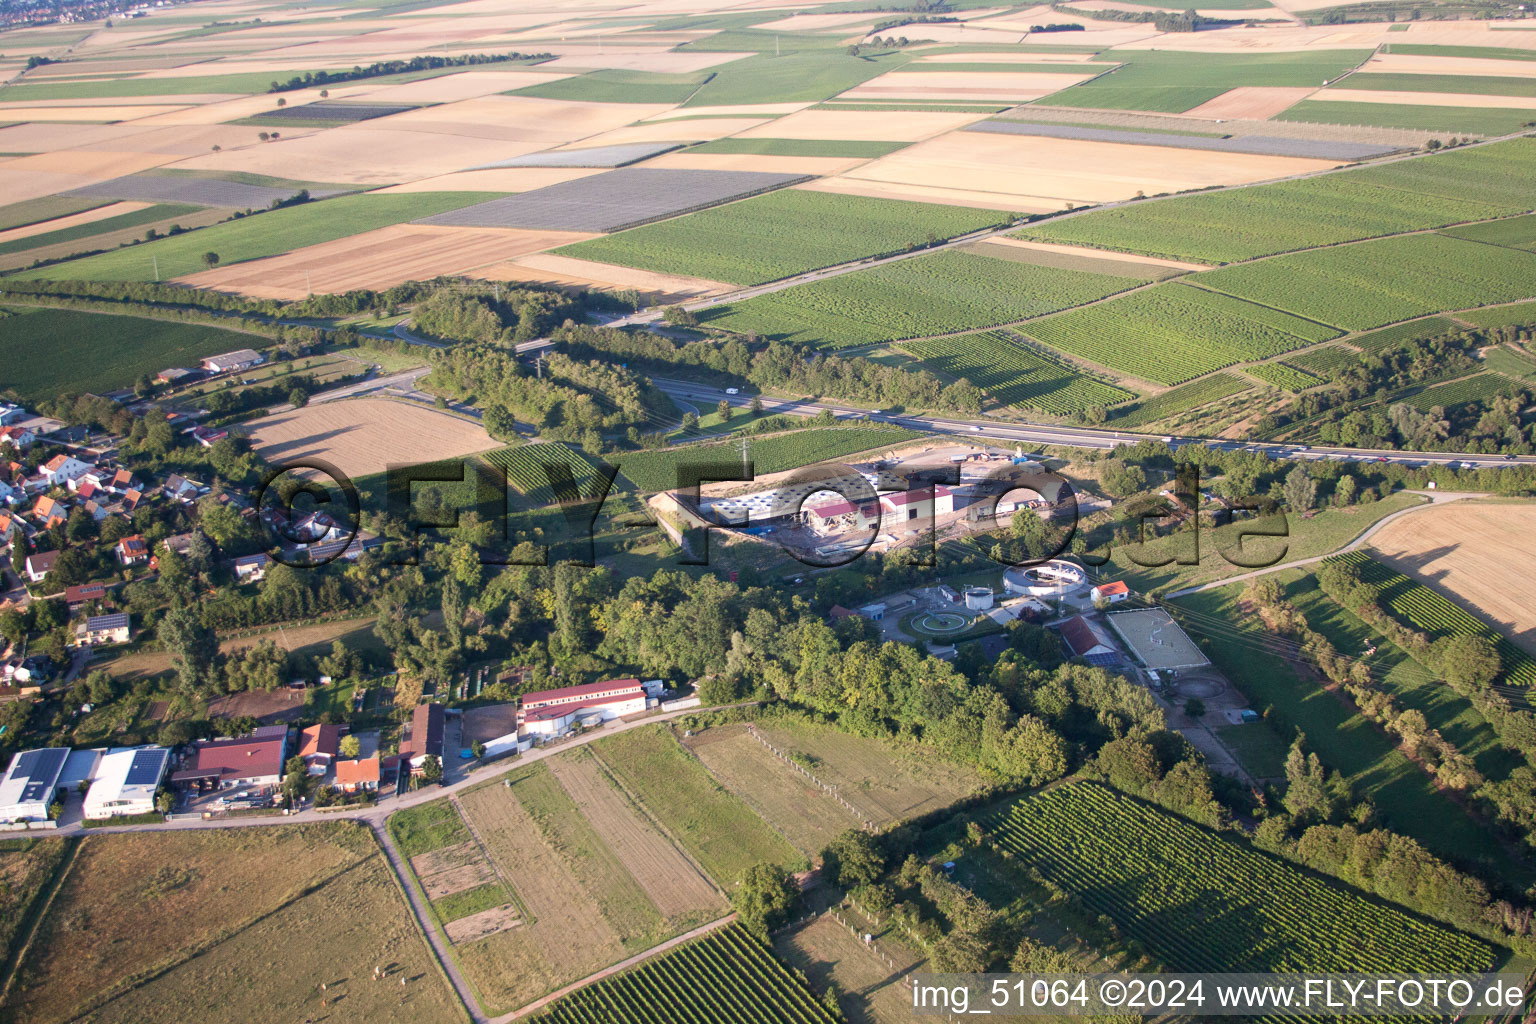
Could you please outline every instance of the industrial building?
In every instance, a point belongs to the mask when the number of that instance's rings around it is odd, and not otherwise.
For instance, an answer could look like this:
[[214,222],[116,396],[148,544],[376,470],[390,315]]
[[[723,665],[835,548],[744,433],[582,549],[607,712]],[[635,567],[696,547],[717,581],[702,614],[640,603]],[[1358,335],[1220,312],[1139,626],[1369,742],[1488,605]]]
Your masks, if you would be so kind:
[[0,784],[0,824],[13,824],[49,821],[48,807],[56,800],[58,783],[70,753],[69,748],[37,748],[15,754]]
[[84,800],[83,814],[86,819],[99,820],[113,817],[146,814],[155,810],[155,795],[165,774],[170,754],[169,748],[157,746],[114,748],[99,759]]
[[[645,711],[647,704],[647,688],[636,678],[624,678],[527,694],[522,698],[517,717],[519,732],[546,737],[560,736],[577,724],[589,724]],[[659,693],[660,682],[656,681],[655,685]]]

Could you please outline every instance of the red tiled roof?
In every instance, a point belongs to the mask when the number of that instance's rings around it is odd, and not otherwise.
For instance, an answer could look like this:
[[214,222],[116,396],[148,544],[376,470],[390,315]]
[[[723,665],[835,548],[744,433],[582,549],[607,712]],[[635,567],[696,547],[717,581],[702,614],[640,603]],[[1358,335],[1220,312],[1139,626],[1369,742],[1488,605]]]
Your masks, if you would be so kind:
[[302,730],[300,737],[299,756],[324,755],[335,757],[339,748],[340,726],[335,724],[318,724]]
[[335,780],[337,785],[342,786],[356,785],[362,783],[378,783],[380,776],[380,759],[375,757],[366,759],[337,761],[335,765]]
[[525,694],[522,699],[522,708],[529,709],[552,702],[577,697],[585,697],[608,693],[612,691],[633,691],[643,692],[638,678],[622,678]]
[[928,500],[938,497],[948,496],[951,492],[941,484],[914,490],[897,492],[883,496],[886,501],[893,506],[899,507],[908,504]]
[[1096,647],[1100,646],[1102,642],[1089,623],[1080,615],[1065,622],[1060,628],[1060,634],[1074,654],[1080,656],[1085,655]]
[[635,699],[643,695],[643,689],[633,693],[626,692],[619,695],[595,697],[582,700],[543,706],[519,711],[519,717],[524,721],[542,721],[561,718],[574,714],[583,709]]
[[148,553],[147,544],[141,535],[122,538],[119,543],[119,549],[126,556],[134,556]]
[[1129,589],[1128,584],[1124,581],[1115,581],[1115,582],[1101,585],[1095,588],[1100,596],[1112,596],[1122,594],[1129,594]]
[[285,738],[275,737],[267,738],[244,737],[229,739],[202,741],[194,745],[194,770],[199,773],[218,772],[222,778],[233,779],[282,775]]

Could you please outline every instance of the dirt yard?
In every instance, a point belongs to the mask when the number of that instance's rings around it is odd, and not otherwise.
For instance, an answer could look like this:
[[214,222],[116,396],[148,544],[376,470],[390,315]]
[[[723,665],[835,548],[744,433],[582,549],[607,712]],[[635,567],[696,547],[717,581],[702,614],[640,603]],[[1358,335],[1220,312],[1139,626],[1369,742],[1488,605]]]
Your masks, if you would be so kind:
[[267,461],[274,464],[314,457],[331,463],[354,480],[383,472],[390,464],[424,463],[477,453],[501,446],[479,424],[411,403],[383,399],[357,398],[309,406],[255,420],[246,425],[254,449]]
[[1528,568],[1536,562],[1536,503],[1478,503],[1458,502],[1427,508],[1384,527],[1370,542],[1375,554],[1386,564],[1448,595],[1451,599],[1497,628],[1524,649],[1536,655],[1536,580]]
[[[328,653],[333,640],[342,639],[354,650],[362,647],[374,653],[382,649],[373,634],[374,618],[358,619],[354,618],[323,622],[302,626],[290,626],[244,637],[226,639],[220,642],[220,651],[226,654],[248,648],[263,640],[271,640],[295,654],[312,656]],[[132,679],[169,671],[173,668],[170,654],[162,651],[147,651],[128,654],[103,665],[114,677]],[[273,694],[251,691],[223,698],[218,701],[265,700],[275,703],[271,710],[281,710],[289,705],[279,699],[286,690]],[[240,710],[228,714],[256,714],[256,711]],[[302,694],[297,699],[297,707],[302,710]]]

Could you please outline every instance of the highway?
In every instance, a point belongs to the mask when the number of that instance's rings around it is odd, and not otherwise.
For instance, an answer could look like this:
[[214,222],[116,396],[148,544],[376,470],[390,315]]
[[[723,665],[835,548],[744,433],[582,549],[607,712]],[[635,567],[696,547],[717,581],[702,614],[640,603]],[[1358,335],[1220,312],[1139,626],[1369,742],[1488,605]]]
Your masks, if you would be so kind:
[[[825,408],[842,417],[857,416],[910,429],[997,441],[1014,441],[1027,445],[1052,445],[1105,450],[1146,440],[1163,441],[1175,447],[1199,443],[1216,450],[1261,452],[1272,458],[1319,461],[1387,462],[1411,466],[1449,465],[1454,462],[1461,468],[1524,465],[1536,465],[1536,456],[1507,457],[1482,454],[1374,450],[1144,434],[1100,428],[1012,422],[980,417],[974,419],[890,413],[838,402],[776,398],[764,395],[758,397],[765,411],[814,416]],[[725,390],[693,382],[653,377],[652,382],[676,402],[685,401],[698,408],[709,408],[724,400],[737,407],[749,406],[752,395],[728,395]]]

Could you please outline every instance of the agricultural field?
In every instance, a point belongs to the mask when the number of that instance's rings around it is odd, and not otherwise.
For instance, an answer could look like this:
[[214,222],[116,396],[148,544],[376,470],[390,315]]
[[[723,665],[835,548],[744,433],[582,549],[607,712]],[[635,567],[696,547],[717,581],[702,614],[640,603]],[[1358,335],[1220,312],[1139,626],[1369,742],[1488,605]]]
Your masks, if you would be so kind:
[[1096,406],[1110,406],[1135,397],[1134,393],[1081,373],[1066,364],[1045,357],[998,331],[985,334],[907,343],[901,347],[934,372],[950,378],[969,380],[1002,406],[1020,406],[1056,415],[1068,415]]
[[1536,122],[1536,109],[1498,109],[1470,106],[1451,106],[1308,99],[1301,101],[1278,116],[1275,120],[1347,125],[1360,125],[1409,130],[1422,130],[1487,137],[1516,133]]
[[187,216],[198,212],[198,207],[182,204],[156,204],[139,209],[127,211],[114,216],[86,221],[48,231],[27,234],[23,237],[12,237],[0,242],[0,255],[7,255],[87,239],[118,230],[141,227],[164,219]]
[[1335,346],[1323,346],[1291,357],[1286,361],[1291,365],[1323,380],[1332,380],[1348,367],[1359,362],[1360,356],[1350,350]]
[[[174,1022],[195,1011],[198,1018],[233,1023],[249,1020],[249,1008],[227,998],[230,990],[261,990],[266,1012],[292,1018],[321,1012],[321,981],[337,982],[356,1011],[385,1013],[422,1024],[442,1021],[453,1013],[454,997],[434,965],[372,836],[364,827],[349,823],[86,837],[39,930],[4,1009],[8,1020],[30,1024],[70,1020],[85,1013],[95,1020]],[[389,984],[364,981],[379,963],[394,963]],[[322,941],[326,956],[315,957],[310,943],[293,943],[295,933]],[[416,979],[402,991],[396,973]]]
[[577,101],[644,103],[683,103],[714,75],[707,71],[669,74],[616,68],[596,70],[586,74],[542,83],[512,90],[507,94]]
[[266,212],[188,233],[21,273],[17,276],[55,280],[121,281],[151,281],[192,274],[208,269],[203,257],[206,252],[217,253],[221,265],[270,256],[481,202],[492,196],[469,192],[348,195]]
[[[899,924],[888,917],[878,924],[845,906],[839,913],[849,924],[845,925],[826,913],[802,926],[795,926],[774,936],[774,951],[779,960],[804,974],[815,990],[824,991],[835,985],[838,993],[838,1004],[849,1024],[896,1024],[912,1017],[911,992],[902,981],[907,973],[923,964],[923,957],[911,947],[916,944],[903,934]],[[863,933],[874,936],[875,951],[861,941]]]
[[65,393],[106,392],[133,386],[142,374],[152,374],[171,366],[196,365],[201,358],[266,342],[264,338],[208,326],[130,316],[17,305],[4,308],[5,371],[0,382],[0,393],[12,390],[28,404]]
[[[890,448],[924,436],[904,429],[868,426],[814,428],[748,439],[748,451],[758,477],[876,449]],[[686,445],[614,456],[622,476],[643,492],[668,490],[678,486],[677,466],[693,462],[739,462],[741,458],[740,440],[708,445]]]
[[1536,139],[1515,139],[1495,145],[1459,150],[1300,180],[1146,202],[1032,225],[1016,233],[1021,237],[1208,262],[1230,262],[1331,243],[1523,213],[1536,204],[1532,172],[1536,165]]
[[716,1024],[727,1019],[734,1024],[780,1024],[786,1020],[806,1024],[837,1024],[838,1019],[819,1002],[803,980],[777,961],[769,948],[745,930],[733,924],[678,947],[614,977],[598,981],[553,1003],[543,1014],[553,1024]]
[[1379,603],[1407,627],[1424,632],[1433,640],[1452,635],[1482,636],[1494,643],[1502,664],[1501,680],[1510,685],[1529,686],[1536,683],[1536,659],[1499,633],[1461,609],[1430,587],[1413,580],[1363,552],[1355,551],[1332,559],[1356,567],[1364,580],[1377,588],[1380,594]]
[[[1426,339],[1453,333],[1461,328],[1456,321],[1444,316],[1431,316],[1353,336],[1348,339],[1348,344],[1361,349],[1367,355],[1387,351],[1413,341]],[[1467,314],[1458,314],[1457,319],[1464,319],[1470,315],[1475,315],[1477,311]]]
[[680,740],[723,786],[741,798],[808,858],[818,857],[834,837],[851,828],[858,828],[863,822],[822,789],[779,759],[741,724],[697,730]]
[[1012,323],[1099,299],[1144,283],[1134,278],[1079,274],[954,250],[893,262],[712,309],[700,318],[713,327],[835,349],[958,332]]
[[[1165,385],[1174,385],[1238,362],[1264,358],[1338,336],[1336,329],[1283,312],[1178,283],[1167,283],[1131,295],[1027,324],[1022,331],[1041,343],[1122,372]],[[1211,275],[1201,274],[1203,284]]]
[[1436,234],[1420,234],[1322,249],[1201,273],[1200,283],[1214,290],[1353,331],[1365,330],[1428,313],[1510,301],[1536,293],[1536,254],[1497,247]]
[[1245,372],[1269,384],[1287,391],[1297,393],[1324,383],[1324,379],[1302,369],[1280,362],[1262,362],[1245,367]]
[[974,770],[952,762],[921,745],[856,736],[828,726],[786,715],[758,722],[755,727],[762,736],[825,783],[837,787],[838,794],[878,828],[898,823],[944,808],[977,791],[985,782]]
[[1536,377],[1536,360],[1524,351],[1518,351],[1505,346],[1499,346],[1485,351],[1484,356],[1484,363],[1489,369],[1517,379]]
[[[848,56],[834,39],[823,38],[839,51],[834,54],[805,53],[774,56],[764,53],[743,58],[720,66],[712,78],[688,99],[683,108],[701,108],[721,105],[817,102],[833,97],[907,62],[908,58],[900,53],[879,53]],[[725,39],[723,34],[700,42],[714,49]],[[774,35],[764,33],[769,48],[774,45]]]
[[1111,73],[1051,95],[1041,102],[1054,106],[1155,111],[1174,113],[1190,110],[1236,87],[1274,87],[1315,86],[1318,82],[1332,79],[1360,64],[1370,56],[1369,51],[1342,50],[1319,52],[1230,54],[1163,52],[1152,50],[1107,50],[1097,59],[1120,62],[1122,66]]
[[[786,189],[667,221],[560,248],[556,254],[599,262],[746,285],[757,284],[873,255],[903,251],[927,244],[933,238],[947,238],[1007,222],[1008,213],[903,201],[846,196],[796,189]],[[827,146],[814,140],[740,140],[725,140],[737,143],[779,142]],[[795,225],[786,235],[785,225]]]
[[1502,306],[1458,312],[1455,318],[1478,327],[1491,328],[1505,326],[1523,326],[1536,324],[1536,302],[1526,302]]
[[483,452],[500,446],[479,423],[412,402],[375,398],[357,398],[311,405],[245,422],[240,428],[247,434],[254,450],[269,462],[279,463],[314,457],[330,463],[354,480],[384,472],[390,464],[425,463]]
[[[1245,842],[1212,833],[1094,783],[1076,783],[1024,798],[996,814],[988,824],[994,843],[1082,900],[1094,912],[1106,914],[1157,958],[1181,971],[1319,971],[1488,970],[1502,959],[1501,952],[1476,939],[1395,908],[1258,851]],[[1218,893],[1226,912],[1213,916],[1209,900]]]
[[34,908],[70,855],[70,840],[58,838],[24,837],[0,839],[0,964],[9,964],[22,929],[29,921]]
[[547,442],[496,449],[483,456],[488,463],[506,468],[508,481],[537,508],[556,504],[556,495],[549,478],[545,465],[565,465],[569,470],[578,494],[583,497],[589,494],[596,473],[593,465],[584,455],[567,445],[559,442]]
[[1495,396],[1514,393],[1517,386],[1507,378],[1497,373],[1480,373],[1456,380],[1428,387],[1414,395],[1407,401],[1416,409],[1427,412],[1434,407],[1453,409],[1472,401],[1485,401]]
[[1495,75],[1445,74],[1420,74],[1396,72],[1378,72],[1347,77],[1329,88],[1337,90],[1376,90],[1431,93],[1480,94],[1490,96],[1536,97],[1536,81],[1522,77]]
[[1204,377],[1116,410],[1111,418],[1116,428],[1135,428],[1153,423],[1252,389],[1251,383],[1232,373],[1214,373]]
[[802,864],[805,858],[746,804],[714,780],[701,763],[690,755],[664,726],[629,731],[596,741],[590,747],[608,773],[713,879],[729,890],[747,868],[764,861],[788,867]]
[[1493,244],[1528,249],[1536,247],[1536,214],[1528,214],[1501,220],[1445,229],[1443,233],[1461,238]]
[[1459,502],[1423,510],[1410,519],[1390,524],[1371,539],[1372,556],[1389,567],[1419,580],[1427,580],[1466,607],[1476,609],[1525,651],[1536,653],[1536,597],[1530,577],[1522,568],[1536,553],[1531,543],[1536,534],[1536,506],[1526,502],[1471,503]]
[[899,141],[802,139],[798,138],[734,137],[706,142],[689,148],[688,153],[741,154],[772,156],[793,156],[839,158],[878,158],[905,147],[908,143]]
[[109,200],[103,199],[64,195],[54,195],[41,198],[0,206],[0,231],[6,231],[25,226],[39,224],[51,220],[81,214],[107,205]]

